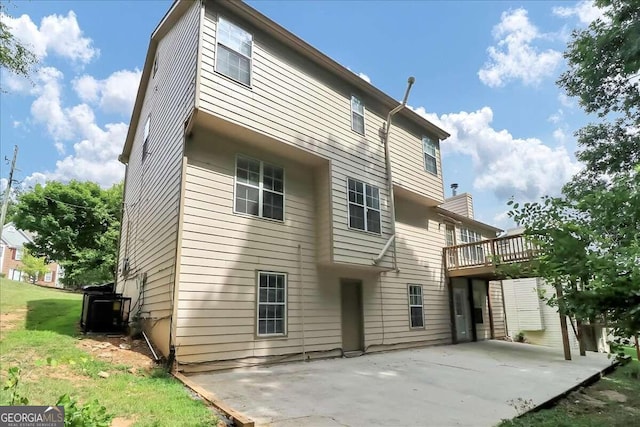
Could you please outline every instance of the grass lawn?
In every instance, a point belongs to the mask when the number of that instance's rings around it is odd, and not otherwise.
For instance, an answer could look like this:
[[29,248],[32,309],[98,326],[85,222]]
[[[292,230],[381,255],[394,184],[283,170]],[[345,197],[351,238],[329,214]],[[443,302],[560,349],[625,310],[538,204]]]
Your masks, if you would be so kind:
[[[614,372],[592,385],[579,391],[573,392],[554,407],[527,414],[515,420],[502,422],[498,427],[627,427],[640,425],[640,361],[633,360],[624,366],[617,368]],[[633,349],[633,357],[635,357],[635,349]]]
[[[130,366],[114,364],[94,358],[92,354],[78,347],[79,340],[78,325],[82,301],[81,295],[37,287],[29,284],[0,279],[0,381],[4,383],[9,367],[20,366],[21,374],[18,392],[29,399],[29,405],[53,405],[61,395],[68,393],[82,404],[96,399],[127,426],[129,420],[136,426],[205,426],[216,425],[216,418],[212,410],[201,401],[195,400],[182,384],[161,370],[140,371],[130,370]],[[0,390],[0,406],[11,403],[8,391]],[[97,374],[105,372],[109,374],[106,379]]]

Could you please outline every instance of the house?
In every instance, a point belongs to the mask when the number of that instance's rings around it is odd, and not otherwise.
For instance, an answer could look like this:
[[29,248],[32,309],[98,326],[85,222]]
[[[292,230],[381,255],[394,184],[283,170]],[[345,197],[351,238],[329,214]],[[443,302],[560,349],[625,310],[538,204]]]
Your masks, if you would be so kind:
[[[456,252],[455,260],[484,259],[484,248],[475,241],[496,236],[497,229],[440,206],[445,203],[440,147],[448,133],[398,102],[241,1],[175,1],[152,35],[125,144],[119,160],[127,165],[116,290],[132,298],[132,318],[147,333],[159,351],[183,371],[210,370],[265,363],[485,339],[496,335],[496,327],[505,328],[490,303],[500,297],[484,277],[470,278],[461,273],[450,282],[443,247],[458,242],[471,242]],[[414,81],[409,79],[405,100]]]
[[[528,343],[559,349],[563,349],[563,343],[560,320],[557,307],[553,307],[547,304],[546,300],[555,296],[555,289],[539,277],[525,277],[515,279],[501,280],[508,333],[512,338],[521,333]],[[594,323],[589,325],[583,325],[583,331],[585,335],[585,345],[587,351],[609,352],[609,346],[607,342],[608,331],[603,325]],[[568,318],[568,340],[571,351],[579,352],[579,344],[575,320]],[[524,229],[520,227],[508,230],[503,235],[504,237],[515,236],[522,236]]]
[[[27,243],[33,243],[33,239],[29,232],[19,229],[12,223],[8,223],[4,225],[2,232],[2,238],[0,242],[0,271],[7,279],[19,281],[28,281],[23,272],[23,266],[22,259],[24,252],[24,245]],[[52,287],[62,287],[60,280],[62,276],[62,269],[56,262],[52,262],[47,265],[48,272],[38,278],[36,284]]]

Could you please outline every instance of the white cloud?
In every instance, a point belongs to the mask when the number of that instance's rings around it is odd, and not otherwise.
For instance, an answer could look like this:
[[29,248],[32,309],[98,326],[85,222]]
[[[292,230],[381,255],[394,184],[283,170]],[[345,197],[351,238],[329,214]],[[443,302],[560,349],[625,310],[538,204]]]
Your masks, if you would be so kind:
[[102,111],[110,113],[117,113],[128,117],[132,112],[142,71],[136,69],[135,71],[125,70],[116,71],[105,79],[99,81],[93,77],[88,75],[84,75],[74,80],[72,83],[74,90],[82,101],[98,105]]
[[601,9],[596,6],[592,0],[582,0],[572,7],[553,7],[553,13],[554,15],[566,18],[576,16],[582,24],[587,25],[599,18],[603,18],[605,9]]
[[559,128],[554,130],[553,134],[553,138],[560,144],[564,144],[567,140],[567,136],[563,129]]
[[31,106],[31,113],[35,122],[45,124],[48,132],[56,141],[73,138],[74,132],[61,105],[62,85],[62,81],[64,77],[63,73],[54,67],[42,67],[38,71],[34,79],[36,85],[33,89],[33,93],[38,95],[36,99]]
[[478,76],[483,83],[491,87],[501,87],[514,80],[520,80],[526,85],[535,85],[541,82],[543,78],[551,76],[562,59],[562,53],[551,49],[541,51],[531,44],[536,40],[546,38],[529,20],[526,9],[518,9],[513,11],[503,12],[500,23],[493,27],[493,36],[498,45],[488,47],[489,59],[479,71]]
[[438,116],[432,113],[428,113],[421,107],[414,110],[451,133],[451,137],[441,143],[444,155],[455,153],[471,156],[475,175],[474,188],[491,191],[500,199],[505,200],[513,196],[518,200],[533,201],[544,195],[558,195],[562,186],[579,170],[579,164],[573,160],[564,147],[551,148],[536,138],[516,138],[506,130],[496,130],[490,126],[494,116],[491,108],[485,107],[474,112],[460,112]]
[[562,109],[558,109],[555,113],[550,116],[549,115],[548,121],[549,121],[554,124],[558,124],[564,120],[564,112]]
[[3,14],[0,17],[3,23],[7,25],[15,37],[30,47],[31,51],[39,57],[43,58],[52,53],[75,62],[86,64],[99,55],[99,50],[93,47],[92,39],[84,36],[73,11],[69,11],[67,16],[59,15],[50,15],[42,18],[39,28],[28,15],[22,15],[16,19]]
[[359,75],[358,76],[364,80],[369,83],[371,83],[371,80],[369,76],[361,72],[357,74]]
[[575,105],[573,101],[567,95],[563,93],[559,93],[558,96],[558,100],[562,106],[563,106],[570,109],[574,107]]

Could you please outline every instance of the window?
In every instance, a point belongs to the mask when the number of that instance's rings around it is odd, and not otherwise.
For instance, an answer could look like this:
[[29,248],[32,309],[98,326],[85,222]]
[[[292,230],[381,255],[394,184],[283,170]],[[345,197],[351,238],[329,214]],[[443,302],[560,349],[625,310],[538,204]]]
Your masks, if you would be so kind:
[[52,275],[53,277],[51,270],[44,275],[44,282],[51,282],[52,280]]
[[430,137],[423,136],[422,139],[424,158],[425,170],[437,176],[437,163],[436,148],[436,144]]
[[144,126],[143,137],[143,145],[142,158],[142,162],[144,162],[146,157],[148,153],[148,142],[150,131],[150,116],[148,116]]
[[352,126],[352,130],[364,135],[365,131],[364,118],[364,105],[358,97],[352,95],[351,100],[351,106]]
[[23,256],[23,249],[19,248],[17,248],[15,254],[15,260],[19,261],[22,260]]
[[157,52],[154,60],[153,67],[152,78],[154,78],[158,69],[159,52],[158,54]]
[[349,222],[349,227],[375,233],[380,233],[381,226],[380,223],[380,210],[379,189],[368,184],[349,178],[348,183]]
[[[448,247],[455,246],[455,229],[453,225],[446,224],[445,233],[445,245]],[[448,266],[455,266],[455,252],[452,250],[447,251],[448,255]]]
[[424,326],[423,306],[422,285],[408,285],[409,300],[410,320],[410,328],[423,328]]
[[286,275],[282,273],[262,272],[258,272],[258,304],[257,327],[257,333],[259,336],[270,335],[286,335]]
[[[478,245],[479,246],[466,246],[462,248],[462,255],[464,259],[466,264],[471,263],[478,263],[483,261],[483,250],[482,246]],[[474,231],[467,228],[461,228],[460,231],[461,244],[478,242],[482,240],[482,236],[478,233]]]
[[280,220],[284,220],[284,169],[258,160],[238,156],[236,162],[235,212],[248,214],[265,218]]
[[251,77],[252,43],[253,39],[251,34],[220,16],[218,20],[217,36],[216,65],[216,71],[246,85],[250,85]]

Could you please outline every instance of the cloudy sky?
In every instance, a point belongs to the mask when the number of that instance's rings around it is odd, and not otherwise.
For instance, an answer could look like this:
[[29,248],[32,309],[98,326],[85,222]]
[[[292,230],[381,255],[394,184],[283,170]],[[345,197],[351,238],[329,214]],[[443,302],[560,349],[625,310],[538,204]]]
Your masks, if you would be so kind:
[[[454,181],[473,195],[477,219],[504,227],[511,225],[505,214],[510,197],[526,202],[557,191],[580,167],[573,156],[576,148],[573,132],[590,120],[580,110],[575,101],[566,97],[554,83],[566,66],[562,55],[572,30],[587,25],[601,13],[588,1],[571,2],[555,1],[343,2],[333,1],[249,1],[251,5],[392,96],[401,99],[409,74],[417,78],[409,100],[411,107],[448,131],[452,136],[442,143],[445,192]],[[11,156],[14,143],[20,146],[17,177],[23,189],[46,180],[91,179],[106,187],[124,178],[124,167],[116,161],[124,141],[150,34],[171,4],[171,0],[126,1],[36,1],[15,1],[1,18],[41,59],[30,81],[16,78],[3,71],[0,81],[4,93],[0,95],[0,137],[2,158]],[[4,188],[9,167],[3,161],[1,173]]]

